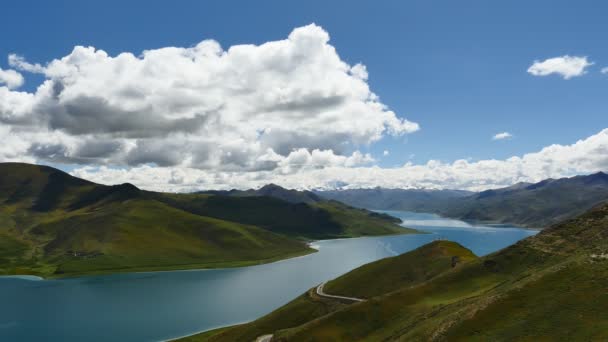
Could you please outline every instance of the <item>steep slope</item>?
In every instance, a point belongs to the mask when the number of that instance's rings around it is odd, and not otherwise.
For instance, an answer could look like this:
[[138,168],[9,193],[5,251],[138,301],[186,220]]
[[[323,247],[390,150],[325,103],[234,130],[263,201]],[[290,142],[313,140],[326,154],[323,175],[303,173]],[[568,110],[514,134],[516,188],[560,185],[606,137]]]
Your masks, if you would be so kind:
[[443,215],[460,219],[501,223],[513,223],[529,227],[546,227],[550,225],[581,214],[593,207],[608,200],[608,175],[602,172],[590,175],[558,179],[549,179],[533,184],[519,184],[506,188],[483,191],[472,196],[449,202],[437,211]]
[[311,191],[299,191],[291,189],[286,189],[274,184],[269,184],[255,191],[256,195],[261,196],[268,196],[278,198],[291,203],[311,203],[320,202],[322,199]]
[[229,196],[246,197],[256,197],[260,196],[273,197],[291,203],[313,203],[321,201],[323,200],[314,193],[310,191],[301,191],[290,189],[286,189],[275,184],[268,184],[258,189],[252,189],[241,191],[242,190],[214,191],[203,191],[199,193],[202,193]]
[[352,208],[336,202],[321,202],[313,204],[301,203],[289,203],[273,197],[257,196],[234,196],[187,194],[189,195],[169,196],[163,195],[159,200],[167,203],[172,206],[200,215],[247,224],[259,226],[273,232],[297,238],[310,239],[322,239],[352,237],[370,235],[382,235],[412,233],[416,231],[398,226],[399,220],[389,216],[385,216],[369,211]]
[[466,197],[474,193],[461,190],[436,190],[414,189],[396,189],[374,188],[372,189],[356,189],[316,191],[316,194],[323,198],[335,200],[357,207],[379,210],[398,210],[422,212],[434,212],[443,207],[444,203],[450,199]]
[[46,166],[34,166],[29,164],[15,163],[0,163],[0,201],[6,205],[14,207],[27,208],[37,212],[47,211],[59,207],[65,206],[67,201],[71,200],[82,192],[95,188],[97,186],[90,182],[73,177],[66,173]]
[[407,233],[412,232],[397,225],[391,218],[334,204],[336,211],[301,203],[291,203],[271,197],[235,197],[198,194],[168,194],[143,191],[130,184],[111,186],[98,185],[49,167],[17,163],[0,163],[0,270],[0,274],[38,274],[46,276],[58,276],[117,271],[234,266],[265,262],[313,252],[301,239],[355,236],[359,235]]
[[66,274],[73,275],[100,271],[159,270],[164,269],[239,266],[273,260],[307,253],[308,249],[300,242],[292,240],[257,227],[196,215],[173,208],[154,200],[137,199],[124,202],[116,202],[99,209],[36,225],[29,232],[40,241],[48,241],[40,250],[42,259],[56,266],[54,274]]
[[202,191],[198,193],[217,195],[241,197],[257,197],[261,196],[272,197],[291,203],[308,203],[308,204],[322,201],[322,198],[311,191],[301,191],[290,189],[286,189],[275,184],[268,184],[258,189],[240,190],[220,190]]
[[[188,200],[184,203],[185,196],[181,196],[179,200],[173,199],[172,204],[200,214],[264,227],[272,231],[291,236],[313,239],[319,239],[410,233],[415,231],[405,228],[395,226],[401,222],[398,218],[370,211],[366,209],[355,208],[334,200],[324,200],[313,193],[308,191],[289,190],[273,184],[269,184],[257,190],[251,190],[209,191],[191,195],[194,200]],[[273,210],[277,206],[282,207],[281,211]],[[231,209],[236,207],[240,208],[237,212]],[[204,197],[204,195],[215,195],[210,197]]]
[[275,332],[275,340],[307,340],[311,341],[334,340],[562,340],[605,340],[608,336],[608,314],[604,309],[608,304],[606,285],[608,274],[608,205],[604,205],[574,219],[555,226],[503,250],[412,287],[407,287],[337,311],[295,328]]
[[435,241],[417,249],[398,256],[382,259],[362,266],[327,283],[324,288],[326,292],[339,294],[345,296],[359,298],[369,298],[385,294],[406,286],[411,286],[431,279],[443,272],[477,259],[475,255],[469,250],[457,243],[449,241]]
[[[472,252],[456,243],[448,241],[436,241],[410,252],[397,256],[380,260],[360,267],[326,284],[325,289],[327,293],[366,298],[393,291],[402,287],[413,286],[433,278],[443,272],[476,259]],[[257,337],[280,330],[298,326],[336,311],[346,308],[351,303],[317,296],[316,291],[312,289],[291,302],[269,314],[253,322],[185,338],[184,341],[253,341]],[[452,264],[456,258],[457,262]]]
[[477,193],[455,190],[383,189],[382,188],[323,191],[316,192],[323,198],[334,199],[358,207],[382,210],[399,210],[437,213],[444,216],[465,220],[489,223],[506,223],[535,228],[543,228],[581,214],[599,204],[608,201],[608,174],[601,172],[593,174],[559,179],[548,179],[534,184],[528,183],[518,183],[505,188],[487,190]]
[[[467,250],[453,243],[442,241],[433,243],[397,257],[382,260],[360,267],[327,284],[324,291],[338,295],[363,297],[369,300],[353,304],[319,297],[311,291],[272,313],[253,322],[191,337],[189,341],[217,341],[245,339],[251,340],[260,335],[273,334],[272,341],[390,341],[447,340],[451,341],[524,340],[583,340],[596,341],[608,339],[608,293],[605,288],[608,277],[608,203],[597,207],[578,217],[556,225],[500,251],[482,258],[476,258]],[[452,267],[454,254],[462,261]]]

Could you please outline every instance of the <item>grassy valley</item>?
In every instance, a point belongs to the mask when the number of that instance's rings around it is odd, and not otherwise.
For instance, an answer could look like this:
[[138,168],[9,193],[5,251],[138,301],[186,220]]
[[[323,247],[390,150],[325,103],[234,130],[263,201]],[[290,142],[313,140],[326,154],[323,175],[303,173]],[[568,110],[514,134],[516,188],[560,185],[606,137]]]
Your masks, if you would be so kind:
[[130,184],[107,186],[91,183],[49,167],[17,163],[2,163],[0,167],[0,274],[34,274],[49,277],[128,271],[240,266],[272,261],[313,252],[306,244],[307,240],[340,237],[409,233],[414,231],[399,227],[394,219],[334,202],[293,203],[269,196],[240,197],[206,194],[171,194],[143,191]]
[[435,242],[397,257],[381,260],[361,267],[328,283],[324,289],[327,293],[345,296],[357,296],[368,300],[357,303],[338,303],[333,299],[322,298],[323,310],[319,310],[319,300],[311,291],[276,311],[253,322],[191,339],[220,341],[242,336],[250,339],[263,334],[273,334],[272,341],[335,341],[350,340],[373,341],[396,340],[467,340],[606,340],[608,336],[608,293],[605,288],[608,274],[608,205],[601,205],[573,219],[565,221],[493,254],[479,258],[457,244],[444,241]]

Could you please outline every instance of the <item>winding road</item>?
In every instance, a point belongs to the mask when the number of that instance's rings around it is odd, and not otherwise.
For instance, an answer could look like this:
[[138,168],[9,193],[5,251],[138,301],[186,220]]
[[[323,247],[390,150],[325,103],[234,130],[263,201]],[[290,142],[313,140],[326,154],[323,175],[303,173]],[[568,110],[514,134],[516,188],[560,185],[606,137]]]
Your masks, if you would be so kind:
[[366,301],[363,299],[351,297],[339,296],[326,294],[323,290],[324,286],[327,283],[325,282],[317,286],[316,290],[316,294],[321,297],[336,299],[348,300],[350,301],[359,302]]
[[[327,282],[322,283],[316,287],[316,294],[321,297],[333,299],[338,299],[351,301],[356,302],[362,302],[366,300],[364,299],[357,298],[351,297],[339,296],[326,294],[324,291],[324,286]],[[271,334],[266,334],[268,335],[263,335],[256,338],[255,342],[270,342],[272,339],[273,335]]]
[[264,335],[259,337],[254,341],[256,342],[270,342],[273,336],[272,334],[267,334],[269,335]]

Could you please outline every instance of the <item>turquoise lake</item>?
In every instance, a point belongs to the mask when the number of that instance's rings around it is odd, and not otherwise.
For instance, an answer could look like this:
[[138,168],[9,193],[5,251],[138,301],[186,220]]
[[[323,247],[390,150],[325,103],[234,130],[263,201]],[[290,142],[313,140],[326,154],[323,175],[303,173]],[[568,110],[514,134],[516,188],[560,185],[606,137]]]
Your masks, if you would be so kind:
[[320,251],[309,255],[268,264],[241,268],[120,274],[55,280],[40,280],[33,277],[0,277],[0,341],[161,341],[215,328],[253,320],[277,308],[314,286],[366,263],[405,252],[439,238],[458,242],[478,255],[486,255],[537,233],[535,231],[506,226],[491,226],[473,225],[457,220],[446,219],[430,214],[390,211],[389,214],[399,217],[404,221],[403,225],[428,232],[424,234],[319,241],[313,244]]

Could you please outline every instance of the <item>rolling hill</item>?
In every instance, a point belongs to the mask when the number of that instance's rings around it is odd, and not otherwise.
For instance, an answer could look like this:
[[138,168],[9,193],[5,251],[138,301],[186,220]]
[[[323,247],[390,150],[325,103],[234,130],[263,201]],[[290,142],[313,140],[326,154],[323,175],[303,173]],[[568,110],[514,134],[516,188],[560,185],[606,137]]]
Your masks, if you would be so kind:
[[55,277],[107,272],[236,266],[260,263],[313,252],[306,244],[306,240],[339,237],[410,233],[415,231],[398,226],[393,218],[354,208],[332,201],[321,201],[312,204],[287,202],[277,198],[265,196],[238,197],[204,194],[172,194],[143,191],[130,184],[110,186],[101,185],[77,178],[54,168],[20,163],[0,163],[0,274],[32,274]]
[[[364,297],[366,301],[353,304],[315,296],[313,290],[272,313],[250,323],[193,336],[189,341],[220,341],[232,338],[259,336],[263,334],[273,334],[272,341],[320,341],[455,340],[459,341],[516,340],[608,340],[608,293],[605,288],[608,274],[608,204],[603,204],[577,217],[560,223],[500,251],[478,259],[461,246],[443,241],[433,243],[397,257],[378,261],[361,267],[327,284],[326,292],[338,295]],[[451,262],[455,255],[459,258],[454,268]]]

